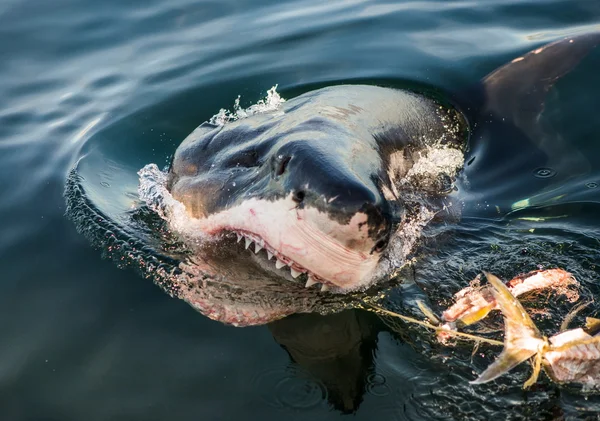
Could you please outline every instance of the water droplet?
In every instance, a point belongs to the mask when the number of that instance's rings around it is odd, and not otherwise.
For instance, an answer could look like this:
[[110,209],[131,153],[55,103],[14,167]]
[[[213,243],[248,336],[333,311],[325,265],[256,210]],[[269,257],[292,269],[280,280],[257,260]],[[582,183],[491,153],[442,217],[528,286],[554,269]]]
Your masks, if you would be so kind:
[[542,167],[534,170],[534,176],[540,178],[550,178],[556,175],[556,171],[550,168]]

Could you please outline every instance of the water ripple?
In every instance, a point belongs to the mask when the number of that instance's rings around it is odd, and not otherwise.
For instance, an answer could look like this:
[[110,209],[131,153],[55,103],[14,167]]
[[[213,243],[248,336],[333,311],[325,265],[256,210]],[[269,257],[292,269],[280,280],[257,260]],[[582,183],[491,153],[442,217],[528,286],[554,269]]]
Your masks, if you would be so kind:
[[252,386],[256,388],[260,393],[261,399],[270,406],[279,409],[310,410],[320,405],[324,405],[327,399],[327,390],[324,384],[295,366],[288,367],[274,368],[256,374],[252,381]]

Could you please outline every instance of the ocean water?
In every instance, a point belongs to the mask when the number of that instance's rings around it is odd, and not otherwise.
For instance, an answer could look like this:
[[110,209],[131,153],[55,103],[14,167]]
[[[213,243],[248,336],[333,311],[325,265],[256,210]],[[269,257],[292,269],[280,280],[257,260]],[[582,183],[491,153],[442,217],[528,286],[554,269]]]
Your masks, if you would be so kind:
[[[109,212],[116,204],[109,190],[137,184],[136,171],[151,161],[164,166],[181,140],[198,125],[241,96],[243,107],[256,102],[275,84],[286,99],[320,86],[357,82],[393,86],[419,86],[444,93],[467,88],[494,69],[525,52],[558,38],[600,28],[600,4],[597,0],[345,1],[187,1],[3,0],[0,9],[0,420],[329,420],[351,415],[356,419],[597,419],[600,397],[572,386],[558,387],[546,379],[527,393],[519,388],[528,375],[527,367],[489,386],[472,386],[467,383],[495,357],[497,349],[443,349],[427,339],[426,332],[397,329],[370,313],[354,310],[331,316],[305,315],[258,327],[236,328],[211,321],[131,269],[121,269],[88,241],[66,214],[65,186],[70,172],[81,157],[93,156],[106,166],[96,174],[95,202]],[[507,277],[539,267],[561,266],[577,275],[588,298],[599,294],[597,261],[600,242],[598,148],[600,125],[597,118],[600,56],[598,49],[550,92],[546,113],[554,131],[584,153],[592,164],[587,173],[539,199],[546,205],[507,219],[474,212],[444,241],[431,246],[418,277],[423,285],[445,299],[483,268]],[[488,190],[523,200],[519,187],[538,182],[534,168],[508,180],[495,180]],[[520,153],[513,147],[497,157],[499,167]],[[491,201],[476,201],[476,208],[494,207]],[[122,199],[136,192],[124,189]],[[411,293],[400,288],[393,294]]]

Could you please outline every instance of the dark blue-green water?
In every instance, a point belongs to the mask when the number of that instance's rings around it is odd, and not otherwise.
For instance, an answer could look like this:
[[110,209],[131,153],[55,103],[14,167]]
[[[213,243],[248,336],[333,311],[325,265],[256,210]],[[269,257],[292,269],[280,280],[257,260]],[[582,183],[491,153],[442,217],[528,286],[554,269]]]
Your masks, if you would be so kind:
[[[600,28],[599,0],[342,1],[330,0],[273,1],[111,0],[3,0],[0,4],[0,356],[0,420],[329,420],[351,415],[355,420],[452,419],[596,419],[600,400],[577,389],[557,387],[546,378],[529,393],[519,389],[529,372],[524,366],[515,376],[489,386],[471,387],[467,382],[489,363],[498,350],[490,349],[471,357],[471,350],[442,350],[423,339],[424,332],[399,335],[372,314],[354,311],[332,316],[300,316],[268,326],[233,328],[207,319],[131,270],[122,270],[96,250],[65,215],[64,188],[70,168],[94,145],[106,148],[136,170],[152,161],[164,166],[180,141],[198,125],[241,95],[247,105],[257,101],[275,83],[286,98],[315,87],[350,82],[423,85],[444,92],[467,87],[511,59],[558,37]],[[596,290],[600,235],[598,196],[588,195],[576,205],[545,209],[545,216],[570,216],[544,224],[492,221],[484,232],[465,223],[459,234],[435,247],[421,276],[448,297],[482,268],[509,276],[541,266],[562,266],[576,274],[593,296]],[[593,163],[599,155],[598,99],[600,51],[596,51],[551,93],[549,113],[560,135],[582,148]],[[132,182],[108,166],[102,175],[107,186]],[[591,190],[600,183],[600,174],[591,171],[580,181]],[[509,160],[517,151],[509,151],[497,160]],[[520,182],[536,183],[534,176]]]

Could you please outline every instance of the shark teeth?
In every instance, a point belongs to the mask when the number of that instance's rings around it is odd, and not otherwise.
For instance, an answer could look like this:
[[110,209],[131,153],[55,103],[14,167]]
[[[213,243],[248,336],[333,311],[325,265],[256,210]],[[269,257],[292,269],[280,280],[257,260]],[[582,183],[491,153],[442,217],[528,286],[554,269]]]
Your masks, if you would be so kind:
[[305,285],[305,288],[308,288],[318,283],[312,275],[310,275],[309,274],[308,279]]
[[[273,250],[265,241],[256,234],[241,232],[235,232],[237,238],[237,242],[240,243],[243,238],[245,249],[248,249],[254,242],[254,253],[258,254],[261,250],[265,249],[267,258],[270,262],[275,256],[275,268],[280,269],[289,266],[291,276],[296,279],[303,274],[307,274],[307,279],[305,283],[305,288],[309,288],[316,284],[320,288],[320,292],[325,292],[330,291],[332,285],[294,262],[283,256],[279,259],[278,252]],[[300,270],[294,269],[293,265],[300,268]],[[283,259],[289,261],[287,264]]]
[[307,281],[304,288],[308,288],[314,285],[318,285],[321,284],[320,291],[323,292],[327,292],[331,289],[330,285],[325,283],[325,282],[322,283],[316,279],[313,275],[309,275]]

